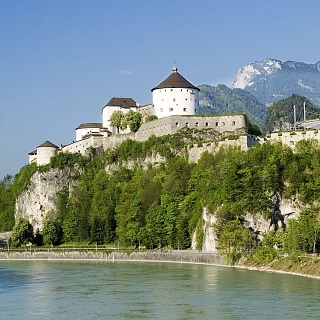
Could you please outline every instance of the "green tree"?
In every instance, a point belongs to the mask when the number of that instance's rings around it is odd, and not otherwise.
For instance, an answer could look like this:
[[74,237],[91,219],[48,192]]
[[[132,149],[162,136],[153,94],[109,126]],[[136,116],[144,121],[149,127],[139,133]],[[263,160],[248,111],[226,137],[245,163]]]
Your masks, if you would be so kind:
[[59,229],[56,223],[53,221],[49,219],[46,219],[44,222],[42,233],[43,237],[43,243],[47,245],[54,245],[58,244],[59,238]]
[[28,220],[21,218],[20,218],[17,223],[13,229],[10,240],[13,246],[19,246],[32,242],[33,238],[33,228],[31,224],[30,224]]
[[124,128],[123,127],[124,114],[121,110],[117,110],[113,112],[110,118],[110,124],[112,127],[116,127],[118,133],[121,131],[119,130]]
[[155,115],[148,115],[147,117],[146,115],[145,122],[145,123],[152,122],[150,121],[156,120],[159,118]]
[[230,221],[220,221],[214,225],[215,231],[218,238],[218,250],[224,254],[227,258],[228,262],[233,265],[240,259],[243,254],[250,252],[255,245],[255,238],[253,234],[248,229],[243,226],[239,220],[232,220]]
[[130,131],[133,132],[137,132],[139,129],[141,125],[142,121],[142,117],[140,113],[139,112],[135,112],[131,110],[130,110],[124,115],[123,124],[123,129],[129,127]]
[[0,182],[0,232],[3,231],[7,231],[12,230],[15,221],[14,217],[15,207],[15,200],[12,187],[12,180],[13,182],[12,176],[8,175],[1,181]]
[[104,169],[102,169],[95,175],[93,183],[93,193],[92,203],[90,211],[90,219],[89,219],[91,227],[91,241],[96,242],[99,244],[112,242],[115,238],[115,208],[117,197],[117,187],[110,180]]

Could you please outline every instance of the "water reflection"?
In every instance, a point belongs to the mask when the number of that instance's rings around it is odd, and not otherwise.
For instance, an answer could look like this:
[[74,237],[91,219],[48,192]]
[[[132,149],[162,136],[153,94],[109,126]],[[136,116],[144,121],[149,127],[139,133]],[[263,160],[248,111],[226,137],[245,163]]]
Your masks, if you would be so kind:
[[320,281],[295,276],[267,273],[204,265],[194,265],[167,263],[86,262],[18,261],[0,261],[0,297],[2,304],[1,314],[3,319],[118,319],[275,319],[302,319],[308,314],[309,318],[317,318],[320,313],[320,303],[318,296]]

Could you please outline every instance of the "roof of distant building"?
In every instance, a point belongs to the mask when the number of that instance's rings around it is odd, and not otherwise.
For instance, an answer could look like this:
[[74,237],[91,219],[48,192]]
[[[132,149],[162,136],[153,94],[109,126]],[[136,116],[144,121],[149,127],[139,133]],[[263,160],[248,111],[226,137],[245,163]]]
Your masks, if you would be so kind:
[[174,66],[173,71],[166,79],[157,86],[152,89],[151,91],[158,89],[169,88],[185,88],[194,89],[200,91],[200,89],[195,86],[188,81],[182,76],[178,73],[178,69]]
[[76,129],[76,130],[79,129],[95,128],[102,128],[102,123],[82,123],[84,124],[80,124]]
[[46,147],[50,147],[58,149],[58,147],[49,141],[46,141],[39,146],[36,148]]
[[136,107],[137,105],[135,101],[131,98],[124,98],[114,97],[104,106],[118,106],[122,108],[127,108]]

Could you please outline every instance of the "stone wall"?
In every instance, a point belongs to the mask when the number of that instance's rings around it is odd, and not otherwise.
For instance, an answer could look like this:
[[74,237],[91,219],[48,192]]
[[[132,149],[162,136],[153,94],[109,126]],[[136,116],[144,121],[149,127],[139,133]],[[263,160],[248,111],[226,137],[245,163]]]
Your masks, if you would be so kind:
[[205,129],[213,129],[219,133],[228,132],[246,133],[246,124],[244,115],[229,115],[217,116],[211,115],[213,116],[172,116],[156,120],[146,123],[141,126],[139,130],[136,134],[136,139],[139,141],[145,141],[153,134],[156,136],[160,136],[177,133],[178,130],[184,127],[196,128],[200,130]]
[[279,141],[283,143],[283,144],[291,147],[294,148],[296,143],[301,140],[314,139],[319,143],[320,143],[320,131],[309,129],[311,130],[302,131],[298,131],[278,132],[274,132],[262,139],[260,139],[261,143],[265,141]]
[[259,144],[259,140],[256,137],[245,135],[241,136],[237,136],[236,138],[225,138],[223,141],[204,143],[200,145],[195,144],[189,147],[188,151],[189,155],[189,162],[197,163],[201,157],[202,153],[206,151],[213,154],[219,151],[220,147],[238,147],[242,150],[246,151],[253,146]]
[[203,264],[226,265],[225,259],[217,254],[213,254],[190,251],[171,251],[165,252],[161,251],[157,252],[152,251],[142,252],[134,252],[128,253],[116,251],[110,252],[98,250],[92,250],[80,251],[76,250],[42,251],[34,251],[27,250],[22,252],[12,251],[0,251],[0,259],[7,260],[83,260],[94,260],[117,261],[144,261],[167,262],[192,263]]

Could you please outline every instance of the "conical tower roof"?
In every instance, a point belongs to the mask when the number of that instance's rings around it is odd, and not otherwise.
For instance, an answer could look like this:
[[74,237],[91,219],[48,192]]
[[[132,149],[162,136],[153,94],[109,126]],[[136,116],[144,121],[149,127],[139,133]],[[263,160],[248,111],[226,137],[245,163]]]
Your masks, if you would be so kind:
[[188,81],[182,76],[178,73],[178,69],[174,66],[173,71],[166,79],[157,86],[152,89],[151,91],[158,89],[169,88],[185,88],[194,89],[200,91],[200,89],[195,86]]
[[49,141],[46,141],[39,146],[37,148],[45,147],[49,147],[56,148],[57,150],[58,147]]

